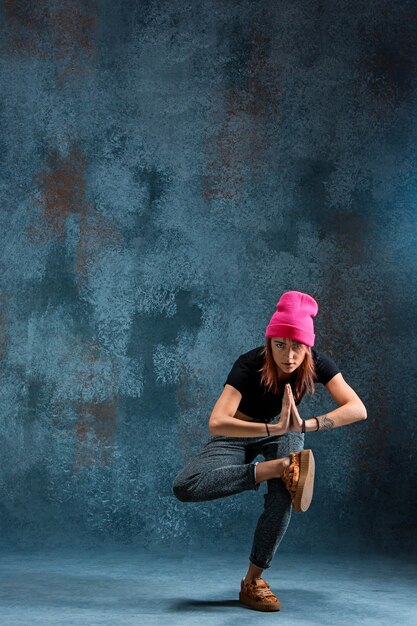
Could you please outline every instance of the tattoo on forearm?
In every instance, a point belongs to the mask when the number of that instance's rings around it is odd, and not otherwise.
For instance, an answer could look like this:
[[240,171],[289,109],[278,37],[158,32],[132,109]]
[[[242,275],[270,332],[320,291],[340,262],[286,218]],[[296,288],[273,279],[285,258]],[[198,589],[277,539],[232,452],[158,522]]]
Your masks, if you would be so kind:
[[318,417],[319,425],[319,430],[323,430],[335,428],[335,424],[333,420],[326,415]]

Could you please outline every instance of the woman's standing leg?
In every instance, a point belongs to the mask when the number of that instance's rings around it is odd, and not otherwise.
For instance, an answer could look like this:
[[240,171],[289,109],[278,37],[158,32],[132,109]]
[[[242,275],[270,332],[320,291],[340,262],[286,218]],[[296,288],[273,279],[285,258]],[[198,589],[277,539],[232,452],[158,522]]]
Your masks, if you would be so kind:
[[[264,496],[264,510],[257,521],[251,552],[249,559],[251,563],[261,570],[269,568],[276,551],[285,534],[290,521],[292,510],[291,497],[281,478],[273,478],[267,481],[268,491]],[[284,435],[276,437],[275,441],[268,440],[262,447],[262,452],[266,461],[288,456],[292,452],[298,452],[304,448],[304,435],[294,431],[290,431]]]
[[211,438],[179,473],[176,477],[172,486],[173,492],[179,500],[193,502],[212,500],[235,494],[247,490],[258,490],[260,485],[255,482],[255,466],[251,461],[255,456],[249,457],[247,453],[248,438],[239,438],[218,436]]

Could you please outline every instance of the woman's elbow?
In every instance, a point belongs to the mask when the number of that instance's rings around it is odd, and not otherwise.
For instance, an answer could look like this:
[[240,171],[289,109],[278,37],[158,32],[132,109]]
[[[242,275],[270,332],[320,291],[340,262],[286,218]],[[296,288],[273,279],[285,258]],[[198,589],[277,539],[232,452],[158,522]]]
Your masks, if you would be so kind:
[[362,420],[366,420],[367,418],[367,410],[364,404],[362,403],[361,402],[360,411],[360,417]]
[[217,423],[213,418],[210,418],[209,423],[208,429],[211,436],[215,436],[216,435]]

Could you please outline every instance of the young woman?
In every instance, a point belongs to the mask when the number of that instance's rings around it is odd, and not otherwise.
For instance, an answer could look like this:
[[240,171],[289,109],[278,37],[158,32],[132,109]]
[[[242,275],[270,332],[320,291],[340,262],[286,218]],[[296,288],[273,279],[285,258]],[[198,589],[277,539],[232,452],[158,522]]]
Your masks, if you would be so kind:
[[[210,437],[198,453],[176,477],[172,486],[175,497],[184,502],[208,501],[248,490],[258,490],[261,482],[267,481],[267,492],[264,496],[264,509],[257,522],[246,576],[242,578],[239,599],[241,603],[258,610],[272,611],[281,609],[280,601],[260,574],[268,568],[289,524],[292,509],[303,513],[309,508],[313,493],[315,463],[312,451],[304,448],[304,433],[339,427],[367,418],[366,407],[353,389],[348,385],[334,361],[324,353],[313,348],[315,338],[313,320],[318,311],[318,303],[309,294],[290,290],[281,296],[265,332],[265,345],[253,349],[239,356],[228,375],[223,390],[214,407],[209,420]],[[326,414],[305,420],[300,417],[297,406],[306,392],[314,394],[314,382],[323,384],[339,407]],[[266,460],[252,463],[259,454]],[[271,421],[279,414],[279,421]]]

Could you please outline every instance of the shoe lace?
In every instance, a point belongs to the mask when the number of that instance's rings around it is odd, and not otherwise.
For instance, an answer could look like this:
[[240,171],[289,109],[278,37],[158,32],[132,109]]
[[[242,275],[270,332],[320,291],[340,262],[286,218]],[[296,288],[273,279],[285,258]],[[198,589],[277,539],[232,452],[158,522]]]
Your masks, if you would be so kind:
[[248,584],[253,592],[258,596],[265,598],[271,597],[272,598],[277,599],[275,595],[271,590],[269,585],[264,579],[258,578]]
[[296,488],[298,483],[300,467],[299,466],[299,459],[297,453],[290,453],[291,460],[291,464],[285,469],[283,476],[284,481],[287,488],[290,492],[291,496],[295,496]]

